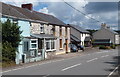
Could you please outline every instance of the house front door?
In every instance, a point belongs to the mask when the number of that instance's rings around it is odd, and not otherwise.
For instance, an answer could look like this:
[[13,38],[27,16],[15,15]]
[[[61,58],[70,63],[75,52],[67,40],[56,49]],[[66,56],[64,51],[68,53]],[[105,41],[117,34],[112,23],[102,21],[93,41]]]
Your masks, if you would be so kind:
[[43,43],[43,39],[38,39],[38,56],[41,56],[42,55]]
[[66,48],[66,53],[68,53],[68,40],[66,39],[65,41],[66,45],[65,50]]

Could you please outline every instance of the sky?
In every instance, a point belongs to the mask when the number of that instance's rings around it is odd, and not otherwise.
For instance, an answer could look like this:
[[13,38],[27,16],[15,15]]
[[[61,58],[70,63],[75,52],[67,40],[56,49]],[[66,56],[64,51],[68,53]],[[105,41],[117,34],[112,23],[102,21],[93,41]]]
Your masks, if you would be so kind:
[[[63,2],[63,0],[59,0],[57,1],[53,0],[49,0],[44,2],[40,0],[10,0],[12,1],[6,0],[2,0],[1,2],[7,3],[10,4],[21,7],[21,4],[30,3],[34,4],[33,5],[33,10],[41,12],[48,14],[53,15],[64,22],[64,23],[69,24],[79,25],[80,26],[86,29],[99,29],[101,24],[102,23],[106,23],[109,27],[110,25],[111,29],[116,30],[118,29],[118,3],[116,2],[106,2],[108,1],[104,2],[100,1],[101,2],[93,2],[86,0],[81,0],[77,2],[76,1],[72,2],[64,0],[77,9],[85,14],[85,15],[82,14],[69,6]],[[94,20],[90,18],[94,18],[96,20]],[[99,21],[101,22],[96,22]]]

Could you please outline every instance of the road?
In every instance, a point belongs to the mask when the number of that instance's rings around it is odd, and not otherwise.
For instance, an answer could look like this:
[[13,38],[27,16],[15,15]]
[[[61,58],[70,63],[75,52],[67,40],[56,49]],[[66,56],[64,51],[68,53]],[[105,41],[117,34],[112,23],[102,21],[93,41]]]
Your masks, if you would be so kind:
[[47,77],[51,76],[52,75],[104,75],[108,76],[112,74],[111,72],[117,67],[117,62],[118,50],[101,50],[101,52],[95,52],[81,55],[81,56],[72,57],[72,58],[58,60],[46,62],[47,63],[33,65],[21,68],[13,69],[14,70],[3,71],[2,75],[43,75]]

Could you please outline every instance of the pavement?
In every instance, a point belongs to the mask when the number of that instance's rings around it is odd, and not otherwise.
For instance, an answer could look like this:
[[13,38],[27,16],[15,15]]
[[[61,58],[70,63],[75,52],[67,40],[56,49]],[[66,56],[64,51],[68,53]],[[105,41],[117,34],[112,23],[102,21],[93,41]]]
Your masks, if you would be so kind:
[[24,64],[21,66],[19,66],[15,68],[3,69],[2,74],[5,75],[41,75],[47,77],[52,77],[50,76],[55,77],[52,75],[87,75],[85,76],[90,75],[100,75],[104,76],[103,75],[107,77],[107,76],[109,77],[113,74],[114,70],[117,66],[118,49],[117,51],[117,49],[113,50],[114,49],[110,50],[100,50],[97,48],[88,48],[83,52],[69,53],[67,54],[54,56],[58,58],[56,60],[56,58],[51,60],[47,59],[49,60],[34,63]]
[[[65,54],[55,55],[48,58],[47,59],[36,62],[26,63],[24,63],[14,66],[3,68],[2,67],[2,71],[5,71],[18,68],[29,66],[36,64],[46,63],[46,62],[50,61],[59,60],[63,59],[70,58],[77,56],[81,56],[82,54],[86,54],[94,52],[99,52],[99,49],[98,48],[94,48],[89,47],[85,48],[85,51],[80,50],[77,52],[72,52]],[[0,67],[0,69],[1,69],[1,68]]]

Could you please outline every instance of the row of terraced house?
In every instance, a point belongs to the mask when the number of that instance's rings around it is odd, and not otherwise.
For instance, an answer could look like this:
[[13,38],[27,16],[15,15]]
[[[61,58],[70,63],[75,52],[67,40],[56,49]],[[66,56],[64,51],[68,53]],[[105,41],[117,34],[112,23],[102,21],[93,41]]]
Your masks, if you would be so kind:
[[71,41],[70,39],[71,39],[70,35],[71,35],[70,29],[70,25],[68,25],[63,22],[57,18],[51,15],[46,14],[39,12],[33,10],[32,4],[22,4],[21,7],[17,7],[12,5],[6,4],[1,2],[0,4],[2,5],[2,16],[1,21],[4,22],[8,20],[6,19],[10,19],[13,23],[17,23],[20,28],[21,31],[23,31],[21,35],[22,36],[22,40],[19,45],[18,48],[19,53],[16,53],[16,64],[18,64],[22,62],[26,63],[31,62],[42,60],[46,58],[48,58],[52,56],[60,54],[68,53],[70,52],[70,48],[69,45]]
[[18,48],[18,52],[16,54],[16,64],[20,64],[21,62],[26,63],[31,62],[38,61],[51,57],[55,55],[63,54],[71,52],[69,44],[72,43],[76,43],[84,46],[91,46],[91,37],[89,32],[79,26],[71,24],[66,24],[54,16],[47,14],[46,14],[39,12],[33,10],[32,4],[22,4],[21,7],[18,7],[0,2],[0,5],[2,5],[2,13],[1,11],[2,16],[1,21],[4,22],[8,20],[6,19],[10,19],[13,23],[17,23],[20,28],[21,31],[23,31],[21,35],[22,37],[21,43],[20,41]]

